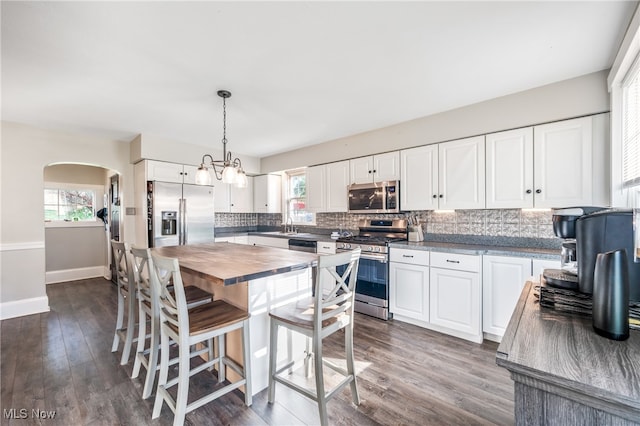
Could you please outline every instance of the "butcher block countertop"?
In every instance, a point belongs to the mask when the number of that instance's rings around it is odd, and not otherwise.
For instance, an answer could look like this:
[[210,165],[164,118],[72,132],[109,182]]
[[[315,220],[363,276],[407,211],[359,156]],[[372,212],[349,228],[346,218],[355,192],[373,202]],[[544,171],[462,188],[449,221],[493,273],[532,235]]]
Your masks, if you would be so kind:
[[540,306],[534,292],[535,283],[528,282],[522,292],[497,353],[497,364],[509,370],[516,385],[516,424],[548,422],[559,424],[595,424],[598,417],[605,424],[635,424],[640,421],[640,331],[631,329],[628,341],[613,341],[599,335],[592,329],[592,317],[562,312]]
[[162,256],[178,258],[182,270],[218,284],[230,285],[314,266],[317,261],[317,254],[267,247],[222,242],[181,246],[174,246],[153,248],[152,251]]

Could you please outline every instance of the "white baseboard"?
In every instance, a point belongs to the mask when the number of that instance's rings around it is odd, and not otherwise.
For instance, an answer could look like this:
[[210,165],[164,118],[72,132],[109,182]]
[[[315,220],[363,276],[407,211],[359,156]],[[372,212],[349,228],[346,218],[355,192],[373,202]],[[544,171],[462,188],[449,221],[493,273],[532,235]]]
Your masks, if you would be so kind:
[[10,302],[0,303],[0,319],[2,320],[17,317],[41,313],[49,311],[48,297],[46,296],[34,298],[24,299]]
[[104,277],[105,271],[105,266],[96,266],[92,267],[80,268],[45,272],[45,283],[48,284],[71,281],[99,277]]

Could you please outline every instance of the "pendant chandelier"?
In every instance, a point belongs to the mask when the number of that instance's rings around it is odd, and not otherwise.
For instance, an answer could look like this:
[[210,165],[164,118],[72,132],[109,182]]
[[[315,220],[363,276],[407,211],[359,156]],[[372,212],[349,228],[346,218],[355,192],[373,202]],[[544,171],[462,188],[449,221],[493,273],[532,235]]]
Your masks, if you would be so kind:
[[[199,185],[210,185],[212,180],[209,168],[213,169],[214,174],[217,180],[221,180],[224,183],[235,185],[236,187],[243,188],[247,186],[247,177],[243,169],[239,158],[232,159],[232,153],[227,151],[226,147],[227,143],[226,134],[226,99],[231,97],[231,92],[224,90],[220,90],[216,93],[223,99],[223,136],[222,140],[223,148],[223,160],[214,160],[210,154],[205,154],[202,158],[202,162],[196,173],[195,182]],[[207,158],[210,161],[206,162]]]

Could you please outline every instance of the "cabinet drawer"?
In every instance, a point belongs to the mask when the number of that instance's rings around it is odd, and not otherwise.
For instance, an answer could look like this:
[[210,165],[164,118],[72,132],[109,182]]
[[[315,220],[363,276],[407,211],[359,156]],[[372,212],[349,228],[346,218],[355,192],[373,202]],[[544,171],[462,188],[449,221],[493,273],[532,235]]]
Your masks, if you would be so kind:
[[431,266],[435,267],[466,271],[475,272],[480,272],[480,256],[476,255],[468,255],[452,253],[435,252],[431,252]]
[[317,253],[320,254],[335,254],[336,252],[336,243],[334,242],[317,242]]
[[411,264],[427,266],[429,265],[429,252],[424,250],[420,250],[402,249],[391,248],[390,253],[390,261],[395,262]]

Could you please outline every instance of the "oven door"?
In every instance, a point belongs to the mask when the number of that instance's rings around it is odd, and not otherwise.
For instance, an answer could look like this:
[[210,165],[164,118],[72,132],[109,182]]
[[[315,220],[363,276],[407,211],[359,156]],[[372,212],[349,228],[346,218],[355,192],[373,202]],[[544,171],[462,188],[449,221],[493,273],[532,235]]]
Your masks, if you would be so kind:
[[[363,254],[360,258],[356,287],[356,293],[355,298],[356,300],[355,311],[378,317],[384,319],[388,319],[388,287],[389,275],[387,257],[386,255]],[[342,274],[347,266],[338,267],[338,272]]]

